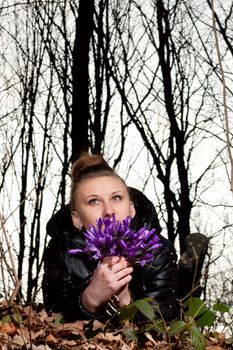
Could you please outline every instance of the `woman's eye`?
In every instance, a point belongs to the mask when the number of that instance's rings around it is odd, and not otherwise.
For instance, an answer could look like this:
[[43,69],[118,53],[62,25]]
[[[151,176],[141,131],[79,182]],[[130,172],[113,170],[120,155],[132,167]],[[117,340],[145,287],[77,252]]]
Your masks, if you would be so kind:
[[89,202],[90,205],[95,205],[99,203],[99,200],[97,199],[91,199]]
[[114,197],[113,195],[113,200],[116,201],[120,201],[121,200],[121,196],[119,195],[115,195]]

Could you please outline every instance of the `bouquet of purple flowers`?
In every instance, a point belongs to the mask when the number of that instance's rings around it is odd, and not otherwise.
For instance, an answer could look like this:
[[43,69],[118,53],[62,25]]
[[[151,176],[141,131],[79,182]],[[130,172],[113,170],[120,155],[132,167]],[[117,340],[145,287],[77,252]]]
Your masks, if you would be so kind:
[[153,253],[161,244],[160,244],[158,235],[155,233],[155,229],[149,230],[145,227],[141,228],[138,232],[134,232],[129,228],[131,219],[128,217],[121,222],[117,221],[114,214],[112,218],[101,218],[97,219],[97,227],[91,225],[88,230],[84,233],[86,240],[86,246],[82,249],[73,249],[68,251],[70,254],[85,253],[92,259],[101,261],[107,256],[123,256],[127,260],[135,264],[142,266],[152,261],[154,256]]

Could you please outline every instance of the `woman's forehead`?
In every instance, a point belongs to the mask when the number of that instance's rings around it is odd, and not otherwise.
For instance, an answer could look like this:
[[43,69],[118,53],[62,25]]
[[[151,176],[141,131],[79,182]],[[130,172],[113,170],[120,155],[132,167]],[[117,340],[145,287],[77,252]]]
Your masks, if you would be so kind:
[[122,180],[118,177],[114,176],[97,176],[99,177],[94,177],[86,179],[80,182],[80,183],[77,190],[77,194],[83,194],[88,195],[94,194],[92,195],[103,194],[111,194],[119,191],[120,192],[127,192],[127,190],[126,186]]

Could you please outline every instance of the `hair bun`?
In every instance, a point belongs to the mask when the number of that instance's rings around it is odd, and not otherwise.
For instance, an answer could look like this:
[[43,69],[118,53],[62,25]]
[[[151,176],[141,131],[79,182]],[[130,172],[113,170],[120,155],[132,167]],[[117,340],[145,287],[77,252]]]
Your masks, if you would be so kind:
[[97,165],[107,167],[109,168],[109,166],[102,156],[98,154],[94,154],[94,155],[87,152],[83,152],[79,158],[73,163],[72,169],[72,173],[71,173],[73,178],[77,176],[80,172],[82,172],[87,168]]

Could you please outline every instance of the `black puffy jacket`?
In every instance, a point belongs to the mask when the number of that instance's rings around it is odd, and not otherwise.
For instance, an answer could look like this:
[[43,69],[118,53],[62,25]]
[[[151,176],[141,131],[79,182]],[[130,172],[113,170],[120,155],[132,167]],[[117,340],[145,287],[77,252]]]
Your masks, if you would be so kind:
[[[81,296],[89,282],[94,271],[97,266],[97,261],[91,261],[83,254],[70,255],[67,251],[70,249],[85,247],[85,236],[75,228],[72,223],[69,204],[56,213],[50,220],[47,225],[47,232],[51,239],[44,253],[44,273],[42,285],[45,309],[49,312],[61,312],[66,322],[72,322],[78,320],[98,319],[103,322],[111,316],[112,314],[108,303],[98,314],[92,315],[85,310],[81,303]],[[137,230],[146,224],[148,229],[155,228],[160,237],[161,247],[155,251],[154,259],[150,266],[141,267],[135,264],[131,282],[129,285],[132,299],[135,300],[150,296],[156,306],[155,309],[159,308],[158,317],[162,314],[164,319],[169,321],[177,315],[177,267],[176,263],[177,257],[173,244],[166,239],[160,234],[161,230],[153,204],[138,190],[130,188],[130,195],[135,205],[136,213],[135,217],[131,220],[131,228]]]

